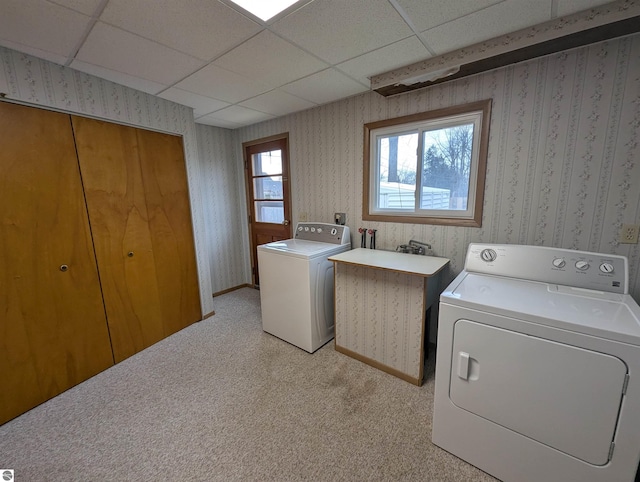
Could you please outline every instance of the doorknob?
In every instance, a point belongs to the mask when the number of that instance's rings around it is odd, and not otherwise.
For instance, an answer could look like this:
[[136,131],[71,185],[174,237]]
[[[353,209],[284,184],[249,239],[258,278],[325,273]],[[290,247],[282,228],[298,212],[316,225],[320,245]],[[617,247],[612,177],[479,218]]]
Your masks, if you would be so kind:
[[286,226],[290,225],[289,224],[289,220],[283,220],[282,224]]

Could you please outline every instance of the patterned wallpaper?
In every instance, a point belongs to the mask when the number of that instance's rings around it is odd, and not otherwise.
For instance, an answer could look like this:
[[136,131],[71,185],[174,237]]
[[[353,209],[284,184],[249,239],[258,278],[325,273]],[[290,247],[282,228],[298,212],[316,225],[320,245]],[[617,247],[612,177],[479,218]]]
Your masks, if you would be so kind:
[[342,347],[395,370],[420,383],[422,372],[422,358],[425,278],[389,270],[372,269],[337,262],[336,271],[336,346]]
[[[621,223],[640,224],[640,35],[634,35],[557,54],[390,98],[370,93],[237,130],[237,147],[242,142],[283,132],[290,132],[291,168],[294,223],[304,214],[311,220],[332,222],[334,211],[345,212],[352,234],[360,227],[377,228],[377,248],[390,249],[413,238],[432,244],[434,254],[452,259],[449,271],[442,277],[445,285],[462,269],[467,246],[471,242],[488,242],[542,245],[626,255],[630,263],[631,294],[640,302],[640,244],[624,245],[617,242]],[[363,123],[480,100],[493,98],[482,228],[470,228],[362,221]]]
[[202,162],[205,221],[207,225],[206,245],[210,253],[210,269],[212,280],[213,293],[215,293],[251,282],[250,263],[246,210],[246,201],[244,195],[244,171],[242,167],[241,149],[236,150],[235,140],[236,136],[229,130],[196,124],[199,154]]
[[206,234],[201,187],[201,178],[195,125],[191,108],[187,107],[55,64],[5,48],[0,48],[0,91],[10,99],[37,106],[41,106],[171,133],[181,134],[183,138],[190,191],[201,299],[203,315],[213,311],[212,291],[209,259],[211,255]]

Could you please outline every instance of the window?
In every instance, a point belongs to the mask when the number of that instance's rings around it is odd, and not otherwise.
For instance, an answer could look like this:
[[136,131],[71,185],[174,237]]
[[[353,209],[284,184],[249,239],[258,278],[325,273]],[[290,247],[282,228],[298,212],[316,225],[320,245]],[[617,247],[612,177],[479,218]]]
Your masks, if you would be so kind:
[[379,221],[453,225],[477,227],[481,225],[491,99],[479,102],[371,123],[364,125],[364,156],[363,219]]
[[252,170],[251,174],[253,182],[254,213],[256,222],[273,223],[282,223],[285,218],[284,213],[284,203],[282,155],[282,149],[256,153],[251,155]]

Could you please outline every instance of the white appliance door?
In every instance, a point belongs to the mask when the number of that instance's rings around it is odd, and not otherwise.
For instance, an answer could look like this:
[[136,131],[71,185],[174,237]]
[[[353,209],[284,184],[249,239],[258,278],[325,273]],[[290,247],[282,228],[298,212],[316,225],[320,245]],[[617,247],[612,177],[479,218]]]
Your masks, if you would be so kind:
[[466,320],[458,320],[454,327],[452,370],[449,395],[452,402],[461,408],[532,439],[594,465],[607,464],[621,404],[623,388],[627,371],[626,364],[616,357]]

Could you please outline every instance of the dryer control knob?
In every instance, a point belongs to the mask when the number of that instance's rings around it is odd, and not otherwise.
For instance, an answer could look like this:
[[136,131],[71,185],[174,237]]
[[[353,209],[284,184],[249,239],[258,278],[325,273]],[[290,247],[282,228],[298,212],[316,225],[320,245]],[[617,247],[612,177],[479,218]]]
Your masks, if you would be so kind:
[[497,257],[497,253],[492,249],[483,249],[481,253],[481,259],[486,262],[490,262],[494,261]]
[[552,262],[553,266],[557,268],[561,268],[565,267],[566,263],[566,261],[562,258],[555,258]]
[[607,262],[600,264],[600,271],[604,273],[613,273],[614,271],[614,266],[610,263],[605,263]]
[[588,262],[583,260],[580,260],[575,263],[575,267],[579,270],[582,271],[586,271],[590,266]]

